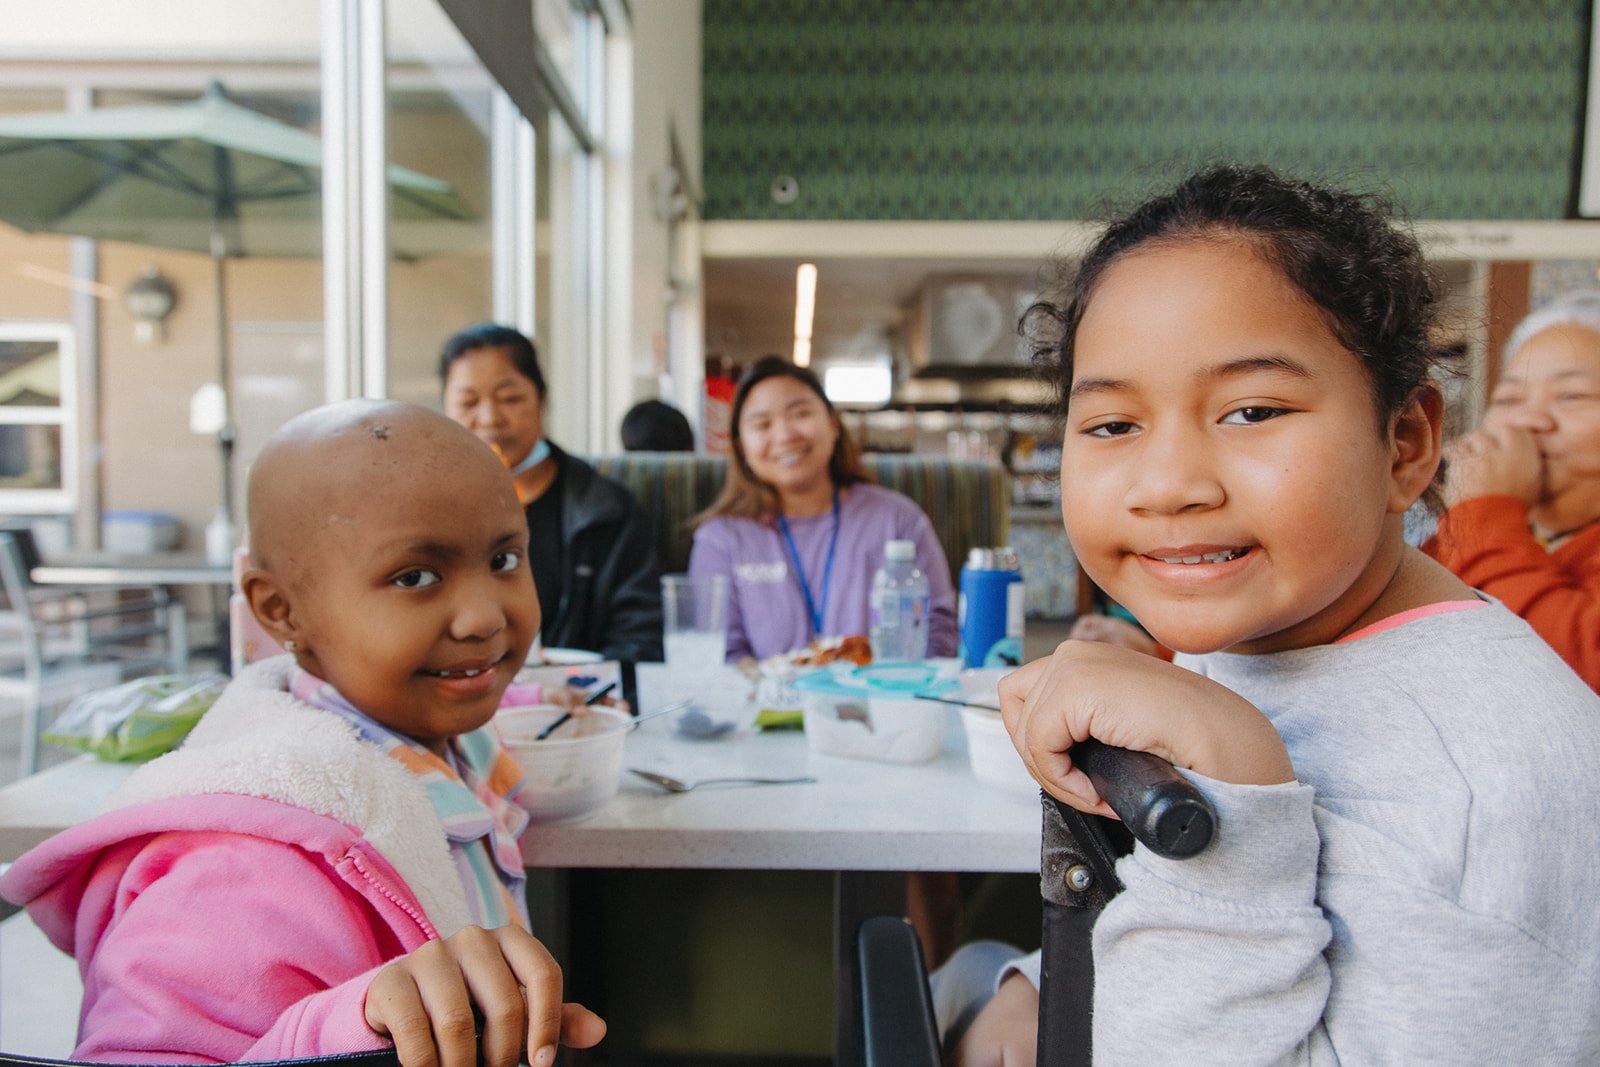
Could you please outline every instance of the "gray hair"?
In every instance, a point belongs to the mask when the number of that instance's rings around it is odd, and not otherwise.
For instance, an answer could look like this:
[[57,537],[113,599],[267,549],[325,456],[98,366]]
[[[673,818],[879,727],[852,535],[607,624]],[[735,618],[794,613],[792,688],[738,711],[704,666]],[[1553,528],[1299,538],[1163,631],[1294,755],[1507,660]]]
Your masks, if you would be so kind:
[[1600,335],[1600,290],[1584,290],[1564,294],[1528,314],[1515,328],[1505,344],[1503,360],[1508,364],[1520,349],[1537,334],[1553,326],[1570,324],[1582,326]]

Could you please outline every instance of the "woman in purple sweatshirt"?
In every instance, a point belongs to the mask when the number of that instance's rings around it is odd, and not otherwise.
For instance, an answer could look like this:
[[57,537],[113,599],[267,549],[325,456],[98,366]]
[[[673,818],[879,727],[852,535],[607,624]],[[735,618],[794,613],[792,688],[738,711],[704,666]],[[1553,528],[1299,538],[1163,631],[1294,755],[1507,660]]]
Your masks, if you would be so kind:
[[944,552],[925,513],[908,497],[865,480],[854,446],[814,373],[777,356],[764,356],[741,377],[731,412],[732,456],[722,494],[698,519],[688,570],[695,575],[728,574],[731,588],[727,650],[729,662],[748,656],[762,658],[803,646],[816,638],[866,633],[868,626],[868,598],[873,572],[883,563],[885,542],[897,539],[916,543],[916,565],[928,578],[930,590],[929,656],[954,656],[957,646],[955,596]]

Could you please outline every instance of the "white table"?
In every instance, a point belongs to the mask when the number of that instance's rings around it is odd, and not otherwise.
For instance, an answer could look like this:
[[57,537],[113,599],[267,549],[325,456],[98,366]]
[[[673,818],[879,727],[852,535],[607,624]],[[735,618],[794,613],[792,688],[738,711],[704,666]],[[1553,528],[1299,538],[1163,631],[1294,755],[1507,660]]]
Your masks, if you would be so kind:
[[[901,765],[812,754],[802,733],[740,733],[702,741],[680,740],[666,717],[642,725],[626,741],[623,763],[688,779],[722,775],[814,776],[815,784],[748,787],[712,787],[674,795],[625,773],[619,794],[600,809],[574,822],[532,825],[522,838],[525,860],[532,869],[633,868],[822,870],[835,872],[836,1043],[841,1063],[853,1062],[847,1053],[855,1028],[854,936],[862,917],[901,909],[905,870],[1035,872],[1039,865],[1040,811],[1038,800],[989,788],[971,777],[955,708],[950,708],[946,748],[929,764]],[[0,862],[8,862],[53,833],[84,820],[134,768],[82,757],[0,789]],[[649,712],[657,667],[640,665],[641,712]]]
[[[771,777],[811,775],[815,784],[747,787],[711,787],[673,795],[626,773],[618,796],[587,817],[568,823],[531,826],[522,839],[529,868],[601,868],[821,870],[834,872],[835,1064],[852,1064],[856,1026],[855,934],[861,920],[875,914],[904,913],[904,871],[1038,872],[1042,810],[1035,794],[1002,792],[977,781],[970,772],[957,710],[949,707],[945,749],[931,762],[907,765],[812,754],[802,733],[741,733],[703,741],[683,740],[674,733],[669,716],[641,725],[625,744],[624,764],[684,779],[744,775]],[[660,706],[660,664],[640,664],[637,669],[641,714]]]
[[25,852],[54,834],[88,819],[95,814],[101,802],[131,774],[137,765],[105,762],[89,756],[81,756],[29,776],[0,789],[0,864],[12,862]]
[[[232,585],[232,564],[212,564],[202,552],[165,552],[145,554],[126,554],[95,552],[69,552],[51,555],[29,571],[32,581],[44,585],[143,589],[153,587],[163,591],[162,595],[170,597],[172,586],[209,587],[210,609],[216,621],[216,656],[223,669],[229,669],[231,640],[226,596]],[[186,649],[189,641],[186,616],[180,613],[171,640]]]
[[131,587],[191,585],[231,587],[232,573],[230,564],[211,564],[203,553],[166,552],[136,555],[107,553],[69,552],[50,556],[30,571],[33,581],[44,584],[122,586]]
[[932,763],[902,765],[813,754],[801,733],[740,734],[704,741],[679,740],[666,719],[642,724],[625,744],[624,765],[657,771],[685,780],[731,776],[815,776],[815,784],[748,787],[709,787],[674,795],[625,773],[618,796],[590,815],[569,823],[535,824],[523,835],[524,856],[530,866],[905,871],[912,870],[1033,871],[1038,869],[1040,836],[1038,800],[992,789],[974,780],[968,767],[964,741],[952,707],[947,746]]
[[[625,764],[691,778],[703,773],[813,775],[815,785],[709,788],[673,795],[626,774],[619,795],[591,815],[569,823],[532,825],[523,838],[524,855],[530,867],[608,867],[730,869],[1035,871],[1038,865],[1039,815],[1037,802],[990,789],[970,778],[959,728],[953,727],[945,751],[932,763],[902,766],[810,754],[800,733],[745,735],[698,742],[676,740],[664,720],[642,725],[625,745]],[[87,756],[75,758],[0,789],[0,863],[11,861],[55,833],[87,819],[137,765],[103,762]]]

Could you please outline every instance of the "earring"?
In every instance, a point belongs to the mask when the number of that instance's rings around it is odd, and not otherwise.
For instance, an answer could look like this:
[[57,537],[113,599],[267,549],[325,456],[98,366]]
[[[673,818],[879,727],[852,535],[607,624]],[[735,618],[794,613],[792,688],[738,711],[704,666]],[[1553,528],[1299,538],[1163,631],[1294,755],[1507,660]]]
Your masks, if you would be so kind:
[[291,639],[284,642],[284,650],[290,654],[295,654],[298,649],[297,642]]

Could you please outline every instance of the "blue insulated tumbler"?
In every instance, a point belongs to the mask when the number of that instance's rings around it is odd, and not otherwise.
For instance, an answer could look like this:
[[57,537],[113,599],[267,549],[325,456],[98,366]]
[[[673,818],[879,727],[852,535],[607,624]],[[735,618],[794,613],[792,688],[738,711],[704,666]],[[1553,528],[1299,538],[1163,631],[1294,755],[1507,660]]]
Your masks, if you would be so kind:
[[967,667],[1017,666],[1021,664],[1023,653],[1024,588],[1015,550],[1009,547],[971,549],[966,563],[961,570],[958,613],[960,636],[960,655]]

